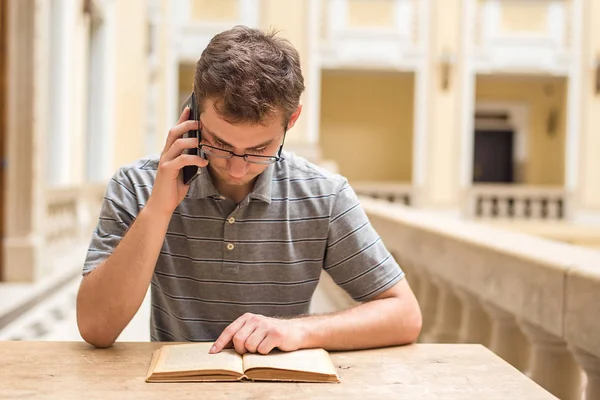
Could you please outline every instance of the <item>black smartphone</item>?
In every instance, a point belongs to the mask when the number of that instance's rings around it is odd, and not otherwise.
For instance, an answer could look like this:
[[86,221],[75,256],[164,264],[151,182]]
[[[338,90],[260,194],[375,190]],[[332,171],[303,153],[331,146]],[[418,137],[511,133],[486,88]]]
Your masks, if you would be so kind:
[[[190,106],[190,110],[188,119],[191,120],[198,121],[199,120],[197,104],[195,98],[193,91],[192,93],[185,101],[181,111],[183,112],[186,106]],[[183,181],[186,185],[191,183],[198,175],[198,167],[194,165],[189,165],[183,167],[182,171]],[[201,132],[200,130],[190,130],[182,136],[185,138],[190,138],[194,137],[198,138],[199,143],[200,142]],[[198,147],[195,148],[187,149],[183,152],[187,154],[192,154],[197,156],[201,156],[200,152]]]

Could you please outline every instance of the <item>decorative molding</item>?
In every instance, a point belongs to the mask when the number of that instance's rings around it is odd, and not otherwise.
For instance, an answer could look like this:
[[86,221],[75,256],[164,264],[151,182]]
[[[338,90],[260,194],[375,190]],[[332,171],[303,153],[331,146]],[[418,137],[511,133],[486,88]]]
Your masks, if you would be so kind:
[[[412,71],[418,68],[420,59],[423,58],[423,47],[421,43],[415,44],[412,37],[413,27],[428,16],[420,13],[419,18],[415,19],[413,9],[415,3],[410,0],[394,0],[394,23],[392,27],[352,27],[347,25],[349,0],[329,0],[327,28],[327,37],[320,50],[322,60],[321,65],[326,68],[363,68],[367,69],[382,68]],[[419,10],[425,8],[421,6]]]
[[548,7],[548,19],[546,31],[538,33],[526,32],[506,32],[501,29],[502,11],[502,0],[488,0],[482,4],[480,27],[481,25],[481,40],[479,45],[475,50],[477,70],[490,73],[496,71],[527,71],[531,72],[540,71],[558,74],[567,74],[569,66],[569,48],[565,47],[566,18],[567,8],[562,0],[545,0]]

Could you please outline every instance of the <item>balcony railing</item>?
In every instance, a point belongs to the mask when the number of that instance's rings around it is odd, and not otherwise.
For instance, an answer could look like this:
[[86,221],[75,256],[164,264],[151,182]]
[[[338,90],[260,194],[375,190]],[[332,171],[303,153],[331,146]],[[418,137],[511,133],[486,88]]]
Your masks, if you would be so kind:
[[561,399],[581,399],[584,389],[587,400],[600,399],[600,303],[597,299],[600,288],[600,252],[518,233],[505,231],[475,223],[442,217],[384,201],[363,198],[362,202],[373,225],[406,273],[409,282],[420,302],[424,324],[420,341],[431,342],[482,343],[542,386]]
[[105,190],[105,184],[98,184],[64,188],[50,189],[46,191],[46,221],[44,225],[45,232],[44,237],[46,251],[53,253],[59,252],[82,240],[88,240],[92,231],[96,225]]
[[526,186],[507,184],[483,184],[473,186],[468,190],[466,203],[468,208],[466,212],[469,218],[500,219],[558,220],[566,219],[567,215],[566,192],[563,187],[548,187]]
[[351,182],[352,187],[358,195],[376,199],[383,199],[390,202],[403,204],[404,205],[411,205],[414,203],[412,186],[410,183],[392,182]]

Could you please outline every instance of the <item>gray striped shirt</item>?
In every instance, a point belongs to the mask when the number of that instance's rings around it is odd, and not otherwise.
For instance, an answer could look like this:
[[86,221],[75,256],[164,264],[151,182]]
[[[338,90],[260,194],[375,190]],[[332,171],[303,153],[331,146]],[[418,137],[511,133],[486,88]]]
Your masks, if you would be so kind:
[[[186,197],[173,213],[151,282],[151,341],[192,341],[215,340],[227,325],[246,312],[276,317],[289,317],[307,314],[311,298],[323,269],[357,301],[365,301],[388,289],[403,278],[404,274],[369,222],[353,190],[342,176],[330,173],[291,153],[284,152],[284,160],[269,166],[258,178],[252,192],[238,205],[221,196],[215,188],[206,170],[193,182]],[[119,169],[108,184],[97,227],[93,234],[83,270],[84,275],[93,270],[112,253],[150,196],[158,164],[158,156],[140,160]]]

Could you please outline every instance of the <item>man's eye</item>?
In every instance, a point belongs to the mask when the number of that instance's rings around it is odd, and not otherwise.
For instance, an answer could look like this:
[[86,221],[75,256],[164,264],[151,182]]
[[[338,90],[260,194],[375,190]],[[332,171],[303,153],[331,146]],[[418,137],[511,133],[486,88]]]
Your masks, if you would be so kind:
[[263,149],[254,149],[250,151],[251,153],[256,154],[260,154],[265,153],[263,152],[267,149],[265,148],[261,148]]

